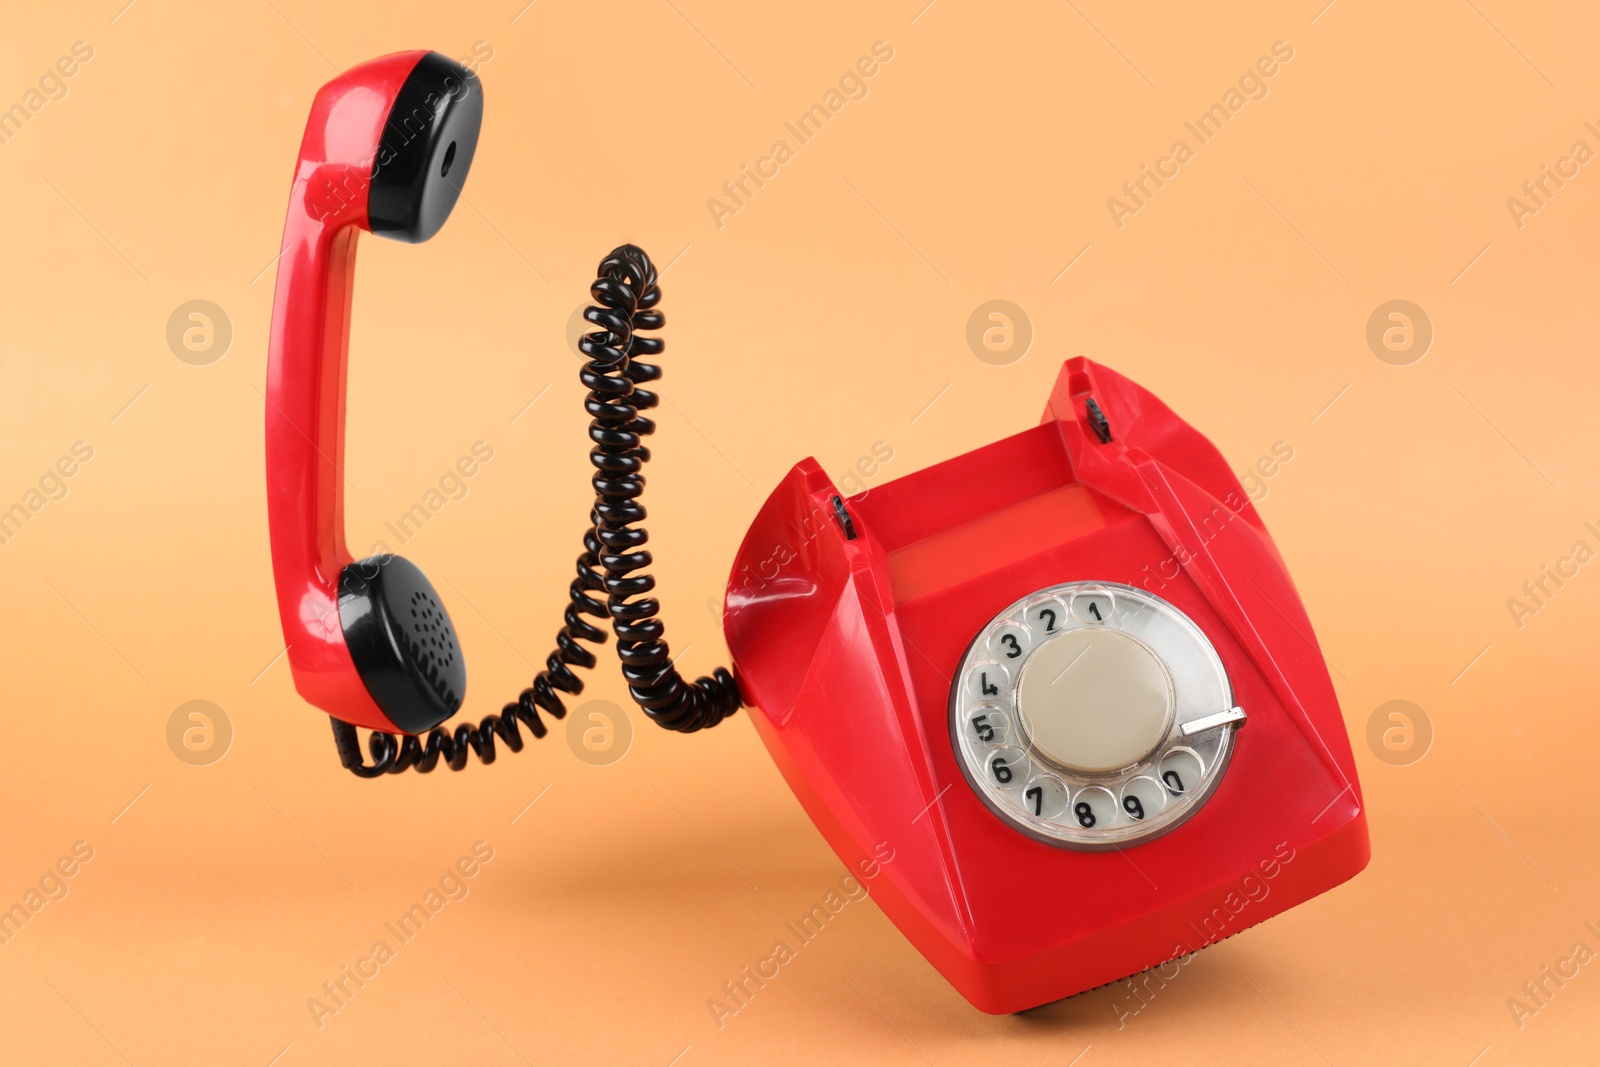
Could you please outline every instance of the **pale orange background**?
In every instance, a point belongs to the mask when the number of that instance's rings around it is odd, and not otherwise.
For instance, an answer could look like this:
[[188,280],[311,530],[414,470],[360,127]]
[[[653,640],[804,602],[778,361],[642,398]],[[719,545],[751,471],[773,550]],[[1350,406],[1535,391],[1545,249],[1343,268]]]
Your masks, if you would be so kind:
[[[1505,1003],[1600,924],[1595,647],[1600,568],[1592,563],[1519,630],[1505,603],[1599,521],[1595,335],[1600,176],[1592,162],[1519,230],[1505,202],[1600,119],[1600,14],[1580,3],[1534,8],[1497,0],[1209,5],[761,4],[692,0],[329,5],[298,0],[102,3],[12,5],[0,21],[0,103],[10,104],[80,38],[95,55],[0,153],[0,505],[18,500],[77,439],[95,458],[0,554],[6,675],[0,901],[9,905],[80,839],[95,856],[0,954],[1,1062],[111,1064],[737,1062],[1496,1064],[1592,1060],[1600,1015],[1600,964],[1587,967],[1519,1031]],[[480,438],[496,455],[406,550],[439,584],[469,650],[475,715],[515,694],[550,649],[589,497],[577,363],[563,337],[602,253],[632,239],[666,265],[666,391],[648,497],[670,638],[692,673],[725,659],[713,604],[745,527],[772,484],[808,453],[838,478],[879,440],[894,448],[879,480],[916,470],[1033,424],[1062,359],[1081,352],[1133,376],[1207,433],[1241,472],[1281,440],[1295,450],[1260,502],[1330,658],[1369,805],[1373,864],[1351,883],[1204,953],[1121,1030],[1112,987],[1017,1017],[988,1018],[967,1006],[870,903],[853,904],[721,1030],[705,1004],[844,874],[741,715],[709,734],[679,738],[640,724],[627,757],[606,768],[581,763],[560,734],[491,768],[363,783],[338,768],[324,718],[294,695],[273,602],[264,511],[261,400],[273,273],[292,163],[312,94],[339,69],[401,47],[465,55],[481,40],[488,113],[465,204],[427,246],[363,241],[351,370],[350,541],[363,549]],[[319,1030],[305,1005],[479,839],[496,850],[471,887]],[[895,54],[818,138],[719,230],[705,204],[879,39]],[[1295,58],[1121,230],[1104,203],[1281,39]],[[1425,307],[1437,339],[1414,366],[1380,363],[1363,338],[1372,309],[1397,297]],[[1036,337],[1020,362],[991,367],[966,347],[967,317],[996,297],[1024,307]],[[174,307],[201,297],[227,310],[235,340],[212,366],[181,363],[163,336]],[[1414,766],[1381,763],[1365,742],[1368,716],[1391,698],[1423,707],[1437,737]],[[167,719],[192,698],[224,708],[235,738],[219,763],[191,767],[168,750]],[[586,697],[624,699],[609,650]]]

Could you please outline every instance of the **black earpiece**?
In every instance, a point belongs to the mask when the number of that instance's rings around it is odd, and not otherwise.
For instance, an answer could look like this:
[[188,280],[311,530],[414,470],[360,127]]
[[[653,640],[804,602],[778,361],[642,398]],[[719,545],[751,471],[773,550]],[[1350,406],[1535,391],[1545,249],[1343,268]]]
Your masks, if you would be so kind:
[[419,568],[400,556],[374,556],[344,566],[339,577],[338,608],[344,638],[356,670],[373,700],[396,725],[410,733],[423,733],[454,715],[463,703],[467,672],[453,625],[435,589]]
[[454,208],[474,156],[483,116],[483,91],[479,78],[464,66],[437,53],[428,53],[418,62],[401,87],[384,128],[369,190],[368,217],[372,233],[413,243],[425,241],[438,232]]

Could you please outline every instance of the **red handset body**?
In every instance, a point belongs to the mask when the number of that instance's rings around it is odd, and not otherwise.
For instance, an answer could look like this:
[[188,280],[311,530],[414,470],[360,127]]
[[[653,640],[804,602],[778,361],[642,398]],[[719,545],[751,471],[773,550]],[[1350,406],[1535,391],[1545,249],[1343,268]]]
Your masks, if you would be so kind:
[[421,50],[387,55],[351,69],[321,88],[314,101],[295,168],[277,276],[269,350],[266,398],[266,455],[269,525],[280,616],[295,687],[305,700],[354,725],[400,732],[372,698],[354,666],[341,629],[337,598],[340,570],[353,560],[345,544],[343,506],[345,389],[350,316],[357,238],[368,226],[368,192],[386,120],[403,83],[427,52]]
[[[1285,565],[1243,489],[1217,449],[1142,387],[1106,368],[1079,357],[1064,365],[1039,426],[846,500],[856,537],[848,538],[831,504],[838,491],[812,459],[798,464],[764,504],[739,550],[726,597],[725,633],[753,721],[788,782],[833,848],[912,943],[974,1006],[994,1014],[1028,1009],[1179,958],[1338,885],[1364,868],[1371,852],[1352,752],[1324,661]],[[959,769],[950,734],[950,686],[968,645],[995,613],[1041,587],[1078,580],[1111,581],[1144,588],[1187,614],[1215,645],[1248,718],[1216,793],[1188,820],[1163,836],[1119,850],[1077,852],[1014,831],[984,805]],[[1084,414],[1091,395],[1109,418],[1114,439],[1100,442]]]

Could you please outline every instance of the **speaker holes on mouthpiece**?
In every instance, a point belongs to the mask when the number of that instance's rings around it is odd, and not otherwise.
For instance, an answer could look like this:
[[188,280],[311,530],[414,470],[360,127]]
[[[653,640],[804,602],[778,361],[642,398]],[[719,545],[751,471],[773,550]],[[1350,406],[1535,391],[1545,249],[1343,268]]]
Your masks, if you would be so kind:
[[411,627],[414,637],[411,651],[419,669],[442,698],[453,703],[455,695],[443,681],[443,671],[453,666],[457,655],[455,637],[442,608],[432,596],[421,591],[414,591],[410,599],[409,610],[413,620]]
[[448,146],[445,152],[442,163],[440,173],[440,177],[447,177],[454,160],[456,151],[456,142],[452,141]]

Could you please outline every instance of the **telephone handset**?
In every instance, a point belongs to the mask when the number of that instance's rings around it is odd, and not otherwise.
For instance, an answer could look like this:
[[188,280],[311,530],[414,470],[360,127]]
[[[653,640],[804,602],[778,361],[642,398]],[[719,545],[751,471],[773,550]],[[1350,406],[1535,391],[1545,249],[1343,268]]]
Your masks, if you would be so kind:
[[[473,156],[482,115],[482,87],[468,70],[432,52],[376,59],[327,84],[315,99],[293,187],[274,312],[267,395],[269,514],[280,613],[298,692],[331,714],[341,763],[361,777],[495,760],[495,738],[520,751],[520,722],[538,737],[584,684],[572,668],[591,668],[609,621],[632,697],[658,725],[687,732],[714,725],[747,703],[761,738],[810,816],[846,865],[875,864],[874,899],[927,959],[974,1005],[991,1014],[1023,1010],[1169,962],[1315,896],[1360,872],[1370,856],[1363,804],[1347,734],[1309,619],[1263,522],[1217,449],[1145,389],[1082,357],[1065,362],[1039,426],[846,499],[812,459],[796,465],[760,509],[734,561],[723,624],[735,665],[689,683],[674,670],[659,618],[640,500],[659,367],[638,359],[662,353],[660,291],[649,257],[627,245],[602,260],[581,345],[596,494],[557,646],[533,684],[496,716],[444,730],[464,698],[466,673],[446,608],[419,569],[394,555],[354,561],[343,544],[341,483],[345,362],[356,234],[361,230],[426,241],[449,216]],[[371,728],[365,762],[355,726]]]
[[[470,753],[493,763],[497,736],[514,752],[524,747],[519,722],[540,738],[548,732],[539,714],[565,715],[559,693],[581,693],[582,683],[571,667],[594,667],[595,657],[578,642],[604,643],[608,634],[584,617],[610,621],[632,696],[656,724],[685,733],[715,725],[741,705],[737,684],[725,668],[689,684],[674,668],[651,590],[641,475],[656,395],[645,388],[661,371],[639,358],[661,353],[663,342],[637,332],[662,326],[655,268],[641,250],[623,245],[602,261],[585,318],[598,329],[581,339],[596,495],[556,649],[531,685],[498,713],[448,732],[438,727],[459,710],[465,697],[466,667],[448,613],[431,583],[413,563],[392,554],[355,560],[345,545],[343,522],[344,395],[356,245],[361,230],[412,243],[427,241],[443,226],[455,205],[475,154],[483,112],[483,87],[473,71],[437,53],[416,51],[385,56],[352,69],[326,84],[314,99],[292,185],[274,304],[266,396],[268,508],[279,611],[297,691],[309,702],[329,712],[342,765],[362,777],[466,764]],[[365,764],[355,726],[372,728]]]

